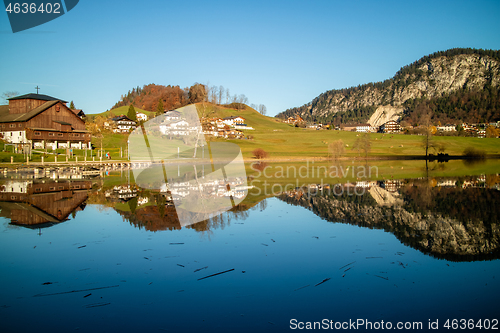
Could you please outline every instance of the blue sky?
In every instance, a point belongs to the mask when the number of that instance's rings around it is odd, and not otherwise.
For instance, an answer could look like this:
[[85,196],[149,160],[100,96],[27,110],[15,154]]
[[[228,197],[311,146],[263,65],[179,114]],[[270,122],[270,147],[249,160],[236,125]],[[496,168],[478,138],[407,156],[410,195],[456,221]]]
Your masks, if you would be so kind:
[[267,105],[268,115],[274,115],[289,108],[305,104],[321,93],[328,90],[383,80],[392,77],[399,68],[433,52],[458,47],[500,49],[500,1],[271,1],[188,1],[151,0],[135,1],[81,0],[73,10],[50,22],[23,32],[12,33],[6,12],[0,13],[0,93],[17,90],[20,94],[35,92],[34,86],[42,87],[39,92],[73,102],[87,113],[98,113],[110,108],[125,94],[134,87],[152,83],[185,87],[197,82],[229,88],[231,93],[245,94],[251,103]]

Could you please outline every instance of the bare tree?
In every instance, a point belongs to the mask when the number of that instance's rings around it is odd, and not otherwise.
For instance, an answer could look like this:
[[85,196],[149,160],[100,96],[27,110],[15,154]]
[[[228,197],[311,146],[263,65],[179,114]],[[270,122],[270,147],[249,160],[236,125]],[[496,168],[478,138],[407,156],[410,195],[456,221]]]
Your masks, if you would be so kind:
[[267,109],[265,105],[261,104],[260,104],[258,108],[259,108],[259,111],[262,115],[266,115],[267,113]]
[[328,148],[329,152],[329,153],[332,157],[332,158],[336,159],[342,156],[343,152],[344,154],[345,146],[343,140],[339,139],[329,144]]
[[222,100],[224,97],[225,90],[223,86],[221,85],[219,86],[218,97],[218,104],[220,105],[222,104]]
[[435,127],[431,125],[431,118],[430,113],[427,113],[422,116],[421,120],[423,129],[423,136],[421,145],[425,150],[425,155],[427,160],[428,158],[428,153],[430,148],[435,148],[435,143],[433,139],[433,135],[435,131]]
[[8,98],[11,98],[16,96],[19,95],[19,92],[15,91],[8,91],[4,92],[1,96],[5,101],[7,104],[8,102]]
[[371,150],[371,141],[370,137],[368,133],[366,133],[362,136],[357,138],[354,143],[352,149],[356,150],[358,152],[358,156],[360,155],[360,151],[361,151],[365,152],[364,153],[366,159]]

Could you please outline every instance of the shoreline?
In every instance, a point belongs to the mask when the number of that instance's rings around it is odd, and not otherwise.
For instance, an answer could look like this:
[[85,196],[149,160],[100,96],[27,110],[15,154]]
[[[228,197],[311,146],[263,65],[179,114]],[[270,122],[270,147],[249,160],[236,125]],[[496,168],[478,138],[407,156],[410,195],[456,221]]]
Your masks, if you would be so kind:
[[[133,165],[148,164],[152,162],[147,160],[139,161],[117,160],[107,160],[105,161],[78,161],[77,163],[73,161],[63,162],[34,162],[0,163],[0,168],[7,169],[53,168],[64,167],[94,168],[98,167],[127,168]],[[420,155],[388,155],[386,156],[350,157],[343,157],[336,159],[325,157],[278,157],[258,159],[252,158],[243,158],[243,163],[251,163],[255,162],[266,163],[289,163],[294,162],[321,161],[377,161],[420,160],[425,161],[427,157]],[[476,157],[470,157],[459,155],[447,155],[445,159],[432,156],[426,160],[431,162],[435,161],[442,162],[446,162],[450,160],[477,160],[500,159],[500,154],[491,154],[480,158]],[[189,164],[191,161],[187,160],[168,160],[163,162],[170,164]],[[219,163],[230,162],[230,160],[216,161]],[[155,161],[154,164],[160,164],[162,161]]]

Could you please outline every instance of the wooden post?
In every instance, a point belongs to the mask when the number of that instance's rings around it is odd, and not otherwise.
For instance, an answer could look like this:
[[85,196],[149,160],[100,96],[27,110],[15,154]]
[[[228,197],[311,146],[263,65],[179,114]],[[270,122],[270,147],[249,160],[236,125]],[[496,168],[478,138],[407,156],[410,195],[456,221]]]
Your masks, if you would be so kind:
[[11,164],[13,164],[13,156],[11,156]]
[[29,164],[29,155],[27,155],[26,158],[26,163]]
[[55,159],[55,162],[53,163],[57,163],[57,155],[54,155]]
[[43,166],[44,164],[44,157],[42,154],[41,158],[41,162]]
[[75,163],[78,164],[78,158],[76,155],[75,159]]

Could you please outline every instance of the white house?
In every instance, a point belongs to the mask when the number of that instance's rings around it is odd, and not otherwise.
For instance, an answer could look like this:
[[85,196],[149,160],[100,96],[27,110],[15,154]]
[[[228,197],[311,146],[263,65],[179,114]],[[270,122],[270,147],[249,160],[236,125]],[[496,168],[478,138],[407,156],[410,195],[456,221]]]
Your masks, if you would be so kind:
[[245,118],[244,118],[240,116],[231,116],[223,119],[223,122],[228,125],[230,126],[234,126],[236,124],[242,124],[245,122]]
[[361,132],[366,133],[371,132],[371,125],[369,124],[358,124],[360,125],[356,125],[356,132]]
[[140,121],[146,121],[148,120],[148,116],[145,114],[141,112],[137,112],[139,113],[136,113],[137,120]]
[[173,122],[181,120],[181,113],[175,110],[171,110],[173,111],[169,111],[164,114],[164,119],[165,121],[169,121]]
[[452,132],[456,131],[456,126],[451,124],[447,124],[443,126],[437,126],[437,130],[439,131],[446,132]]
[[196,126],[190,126],[190,125],[187,121],[183,120],[179,120],[179,121],[161,124],[159,127],[160,132],[165,135],[183,136],[188,135],[199,130],[201,131],[201,128],[200,128]]

